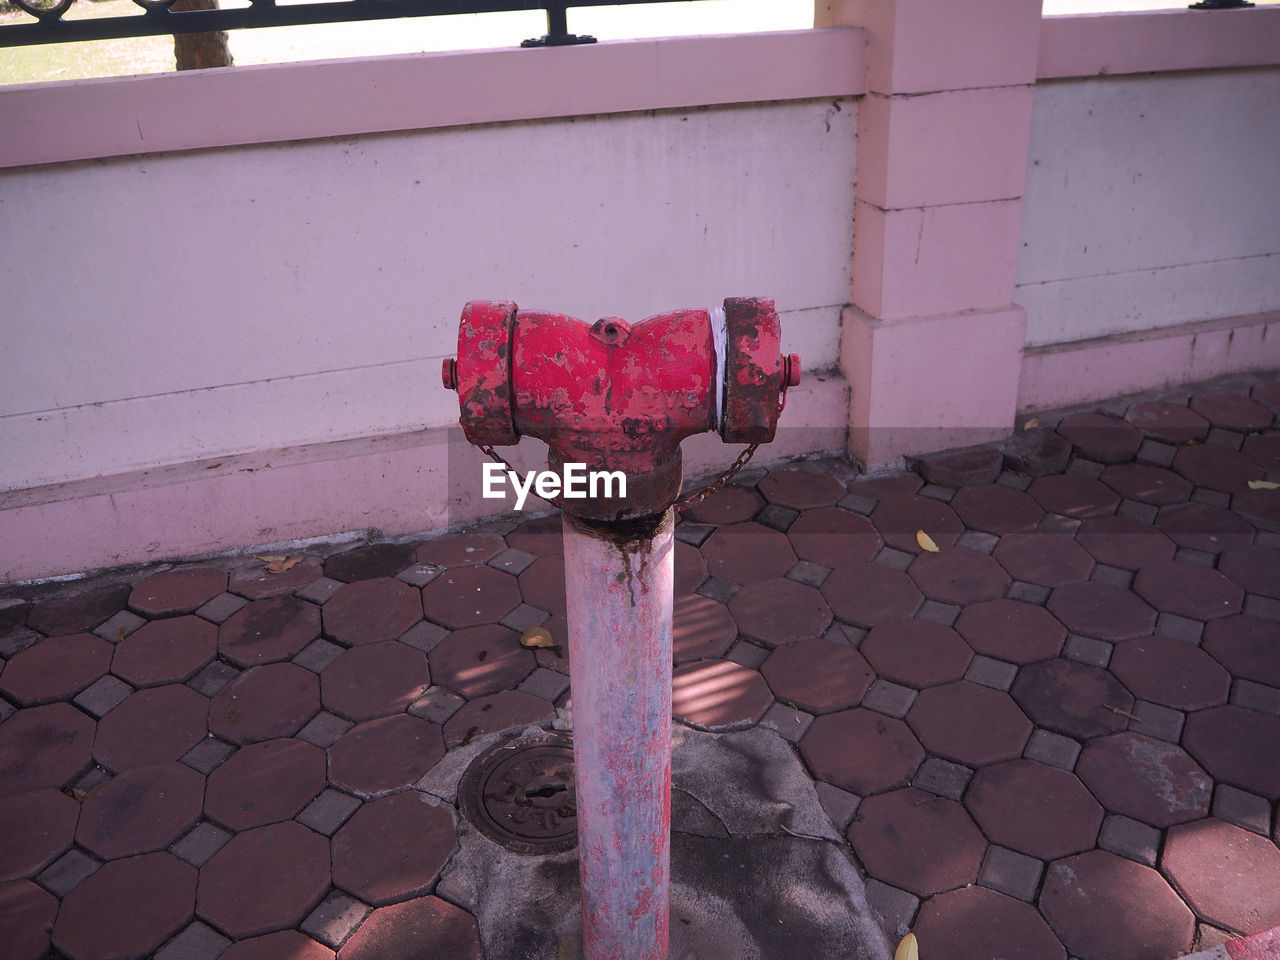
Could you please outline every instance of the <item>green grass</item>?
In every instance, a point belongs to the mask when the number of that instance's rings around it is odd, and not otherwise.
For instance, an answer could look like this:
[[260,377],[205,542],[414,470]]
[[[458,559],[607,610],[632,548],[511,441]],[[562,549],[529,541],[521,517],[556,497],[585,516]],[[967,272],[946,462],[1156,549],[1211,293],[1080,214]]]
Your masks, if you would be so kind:
[[[13,47],[0,49],[0,85],[162,72],[174,69],[172,36],[165,36]],[[142,9],[130,0],[79,0],[68,13],[68,18],[91,18],[142,14]],[[32,18],[21,10],[0,15],[0,26],[16,22],[29,22]]]

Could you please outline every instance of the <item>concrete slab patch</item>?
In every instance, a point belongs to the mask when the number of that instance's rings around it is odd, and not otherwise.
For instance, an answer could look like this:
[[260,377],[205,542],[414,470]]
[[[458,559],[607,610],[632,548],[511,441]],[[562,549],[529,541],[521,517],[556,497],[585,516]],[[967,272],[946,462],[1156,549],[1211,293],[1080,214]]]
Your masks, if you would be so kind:
[[[726,956],[741,960],[888,958],[892,952],[867,905],[862,882],[791,746],[774,732],[763,728],[718,735],[677,728],[673,738],[673,799],[671,960]],[[442,874],[436,894],[475,914],[488,957],[540,957],[573,960],[581,956],[577,853],[523,857],[492,843],[464,820],[458,826],[460,848]],[[456,792],[456,780],[483,744],[470,744],[435,767],[423,789],[446,798]]]

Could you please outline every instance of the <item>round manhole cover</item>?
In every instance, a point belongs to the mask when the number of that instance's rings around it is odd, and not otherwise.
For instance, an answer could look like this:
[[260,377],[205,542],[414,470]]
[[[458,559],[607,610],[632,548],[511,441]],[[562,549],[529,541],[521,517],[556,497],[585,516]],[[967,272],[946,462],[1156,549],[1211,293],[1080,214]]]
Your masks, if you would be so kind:
[[517,853],[530,854],[558,853],[572,849],[577,843],[576,796],[571,735],[550,731],[543,736],[518,738],[494,745],[477,756],[468,767],[459,784],[458,795],[461,810],[468,820],[488,838]]

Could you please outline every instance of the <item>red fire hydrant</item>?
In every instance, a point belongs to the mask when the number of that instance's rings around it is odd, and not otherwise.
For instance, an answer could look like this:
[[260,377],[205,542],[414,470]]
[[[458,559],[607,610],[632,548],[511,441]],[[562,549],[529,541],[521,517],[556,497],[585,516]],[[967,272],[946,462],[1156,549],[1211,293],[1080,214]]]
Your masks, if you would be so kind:
[[[680,441],[691,435],[716,429],[726,442],[758,444],[773,439],[785,388],[800,381],[799,357],[779,355],[780,327],[771,299],[725,299],[723,311],[687,310],[651,317],[633,326],[614,316],[590,323],[554,313],[521,311],[511,302],[473,301],[465,306],[459,326],[458,357],[444,361],[443,384],[459,393],[460,423],[468,440],[496,458],[492,446],[516,443],[521,436],[537,437],[549,445],[548,468],[566,478],[557,504],[563,511],[584,949],[585,960],[662,960],[668,954],[674,506],[682,484]],[[625,494],[618,483],[584,484],[581,497],[571,493],[572,464],[592,476],[625,477]]]

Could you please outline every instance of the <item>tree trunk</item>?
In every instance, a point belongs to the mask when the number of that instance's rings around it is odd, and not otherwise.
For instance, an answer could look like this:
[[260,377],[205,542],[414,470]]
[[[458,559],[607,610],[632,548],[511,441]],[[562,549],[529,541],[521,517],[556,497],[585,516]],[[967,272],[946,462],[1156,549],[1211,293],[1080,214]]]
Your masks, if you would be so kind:
[[[224,30],[211,32],[174,34],[174,46],[176,70],[184,70],[231,66],[233,62],[228,43],[228,35]],[[205,10],[218,8],[218,0],[176,0],[171,9],[175,11]]]

